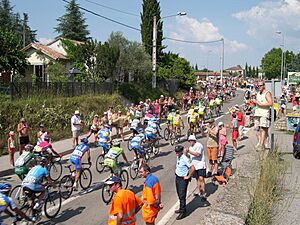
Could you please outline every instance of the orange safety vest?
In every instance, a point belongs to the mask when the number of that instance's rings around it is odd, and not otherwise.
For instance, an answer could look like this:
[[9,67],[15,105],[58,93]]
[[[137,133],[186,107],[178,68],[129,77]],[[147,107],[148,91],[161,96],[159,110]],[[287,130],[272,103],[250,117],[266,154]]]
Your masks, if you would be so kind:
[[155,203],[158,206],[160,204],[161,188],[160,183],[157,177],[150,173],[147,177],[143,187],[142,196],[143,203],[142,210],[142,214],[144,218],[156,216],[158,214],[159,210],[158,208],[154,207]]
[[142,204],[142,203],[141,199],[136,196],[132,191],[128,190],[120,189],[116,194],[113,200],[112,205],[110,209],[108,223],[108,225],[116,225],[117,223],[117,214],[122,212],[123,216],[121,224],[124,225],[135,225],[136,219],[135,213],[137,208]]

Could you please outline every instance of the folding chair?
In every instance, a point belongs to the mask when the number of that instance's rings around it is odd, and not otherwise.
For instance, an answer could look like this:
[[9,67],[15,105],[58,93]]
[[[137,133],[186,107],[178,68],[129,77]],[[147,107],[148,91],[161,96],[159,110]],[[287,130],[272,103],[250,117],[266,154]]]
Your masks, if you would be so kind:
[[232,174],[232,162],[234,158],[234,150],[232,147],[226,146],[225,149],[223,157],[218,169],[218,175],[215,175],[213,179],[214,183],[216,180],[219,184],[223,184],[223,185],[227,184],[229,178]]

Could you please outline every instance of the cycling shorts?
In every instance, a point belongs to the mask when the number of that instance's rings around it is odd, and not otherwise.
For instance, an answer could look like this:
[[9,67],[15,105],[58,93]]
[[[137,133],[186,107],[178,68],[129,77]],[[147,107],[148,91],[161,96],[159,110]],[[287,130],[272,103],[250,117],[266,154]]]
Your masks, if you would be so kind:
[[142,155],[142,157],[145,153],[145,152],[142,146],[133,146],[135,147],[132,146],[133,149],[137,155]]
[[176,128],[180,128],[180,123],[176,122],[178,123],[174,123],[173,125],[174,129],[176,126]]
[[204,111],[203,113],[199,113],[199,117],[202,118],[204,117]]
[[152,140],[156,140],[157,139],[157,135],[152,133],[146,133],[145,135],[147,139]]
[[118,166],[116,160],[111,159],[109,158],[105,158],[104,161],[104,166],[106,166],[112,168],[114,170],[118,168]]
[[81,163],[81,159],[79,158],[70,158],[70,162],[74,165],[76,171],[77,170],[81,170],[82,166]]
[[46,189],[45,188],[43,185],[39,184],[34,184],[29,183],[22,185],[23,189],[25,187],[36,193],[42,192]]
[[103,149],[106,154],[109,150],[109,148],[108,143],[100,142],[98,142],[98,146],[103,148]]

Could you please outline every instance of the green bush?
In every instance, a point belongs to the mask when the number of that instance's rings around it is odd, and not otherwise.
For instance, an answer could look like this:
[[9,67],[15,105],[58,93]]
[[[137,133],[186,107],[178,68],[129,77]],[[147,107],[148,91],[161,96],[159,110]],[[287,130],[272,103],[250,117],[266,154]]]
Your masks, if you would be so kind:
[[119,84],[118,89],[119,93],[129,100],[135,103],[139,102],[140,101],[145,101],[146,98],[150,98],[152,100],[158,99],[160,96],[161,95],[168,96],[168,92],[165,90],[161,88],[157,88],[153,90],[150,86],[139,84],[137,84],[129,83]]
[[90,95],[68,98],[58,97],[60,98],[34,98],[23,100],[2,102],[0,109],[0,148],[1,154],[6,152],[6,140],[8,137],[9,130],[17,131],[17,125],[21,117],[24,117],[30,126],[30,139],[33,144],[37,141],[36,134],[39,130],[39,124],[41,123],[45,124],[47,130],[54,141],[72,137],[71,136],[71,127],[70,120],[75,110],[79,110],[81,114],[81,118],[84,122],[83,131],[87,131],[95,113],[101,115],[111,104],[115,110],[124,110],[123,106],[119,95],[113,94],[115,95],[104,95],[90,96]]

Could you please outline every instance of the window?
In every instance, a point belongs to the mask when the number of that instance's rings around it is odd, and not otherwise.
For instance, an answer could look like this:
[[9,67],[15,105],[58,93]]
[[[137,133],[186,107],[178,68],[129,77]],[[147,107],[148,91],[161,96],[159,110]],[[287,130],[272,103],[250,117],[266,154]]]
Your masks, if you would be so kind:
[[34,72],[35,70],[35,74],[37,78],[37,81],[43,82],[47,82],[47,77],[44,70],[44,66],[42,65],[35,65]]

